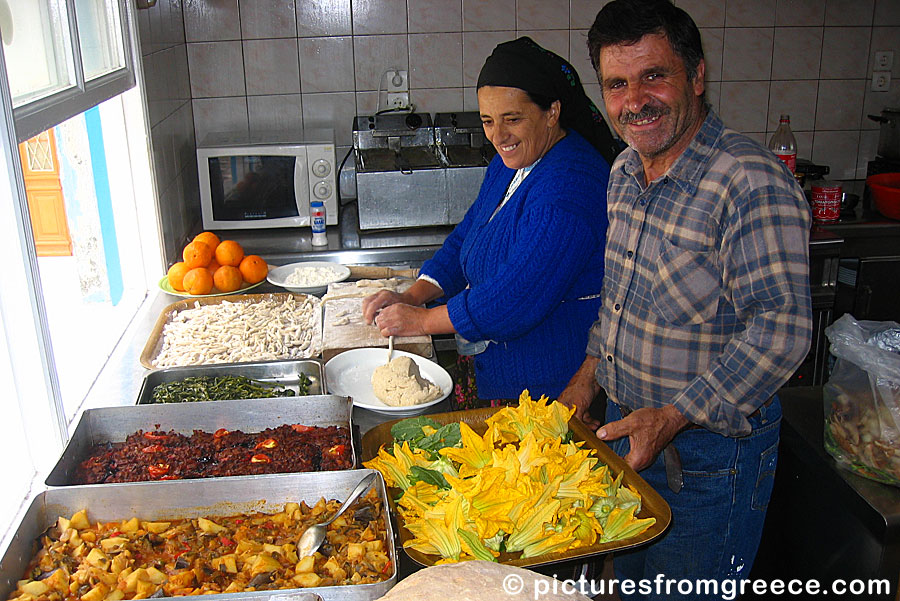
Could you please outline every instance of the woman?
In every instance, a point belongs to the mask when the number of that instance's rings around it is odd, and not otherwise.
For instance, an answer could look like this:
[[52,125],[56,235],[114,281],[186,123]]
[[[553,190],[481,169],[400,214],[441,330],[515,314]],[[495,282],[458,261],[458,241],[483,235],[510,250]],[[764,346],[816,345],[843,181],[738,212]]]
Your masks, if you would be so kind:
[[[478,198],[436,254],[422,266],[420,278],[403,294],[383,290],[363,301],[365,321],[375,322],[384,336],[456,333],[461,357],[473,357],[477,393],[458,378],[456,409],[515,400],[526,387],[535,398],[543,394],[555,399],[582,361],[589,329],[598,312],[607,221],[605,195],[610,166],[618,148],[600,114],[588,98],[571,64],[525,37],[497,46],[482,68],[478,81],[478,101],[485,134],[498,152],[488,167]],[[432,309],[417,306],[443,297],[447,302]]]

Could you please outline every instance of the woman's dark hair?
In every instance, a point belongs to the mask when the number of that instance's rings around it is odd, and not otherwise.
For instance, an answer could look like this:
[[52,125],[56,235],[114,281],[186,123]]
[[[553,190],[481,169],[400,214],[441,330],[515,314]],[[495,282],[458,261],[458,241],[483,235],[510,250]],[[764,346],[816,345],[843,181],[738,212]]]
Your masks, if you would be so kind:
[[614,45],[630,45],[636,43],[647,34],[660,34],[665,36],[675,52],[683,61],[687,72],[688,79],[693,80],[696,75],[699,62],[704,58],[700,33],[692,18],[683,10],[675,6],[668,0],[614,0],[600,10],[588,34],[588,47],[591,61],[595,71],[599,71],[599,63],[600,53],[603,47]]

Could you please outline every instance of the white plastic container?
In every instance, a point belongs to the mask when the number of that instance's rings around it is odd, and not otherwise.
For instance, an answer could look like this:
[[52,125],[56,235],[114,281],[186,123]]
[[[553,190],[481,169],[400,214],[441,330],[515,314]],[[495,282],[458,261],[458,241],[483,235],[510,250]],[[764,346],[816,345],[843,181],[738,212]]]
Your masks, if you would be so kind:
[[326,228],[326,217],[325,208],[323,202],[318,200],[310,202],[310,218],[312,233],[312,246],[323,246],[327,245]]

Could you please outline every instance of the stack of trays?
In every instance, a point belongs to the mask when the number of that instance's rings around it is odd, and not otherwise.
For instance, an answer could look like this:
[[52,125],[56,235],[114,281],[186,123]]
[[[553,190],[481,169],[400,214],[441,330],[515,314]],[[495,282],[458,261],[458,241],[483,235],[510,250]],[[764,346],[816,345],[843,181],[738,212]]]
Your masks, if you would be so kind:
[[[315,360],[291,360],[253,363],[206,365],[162,369],[147,373],[136,405],[85,410],[64,450],[45,483],[49,488],[35,497],[0,562],[0,601],[7,599],[17,591],[17,581],[36,577],[24,574],[36,550],[35,542],[61,518],[69,518],[84,509],[91,523],[119,522],[136,517],[140,522],[222,517],[257,512],[273,514],[283,511],[286,503],[305,503],[311,508],[322,499],[343,501],[360,480],[372,470],[357,470],[357,452],[353,434],[352,401],[347,397],[326,394],[323,364]],[[221,429],[255,434],[270,428],[295,424],[318,427],[337,426],[348,430],[350,469],[324,471],[107,484],[78,484],[75,477],[78,467],[96,446],[119,443],[135,432],[171,431],[188,437],[196,430],[212,434]],[[155,386],[193,376],[238,375],[296,390],[301,374],[311,380],[308,396],[154,404],[149,400]],[[389,561],[381,573],[386,580],[374,583],[212,594],[212,601],[239,599],[267,600],[290,597],[293,601],[370,600],[383,596],[397,581],[397,558],[384,481],[379,475],[374,488],[381,501],[385,551]]]

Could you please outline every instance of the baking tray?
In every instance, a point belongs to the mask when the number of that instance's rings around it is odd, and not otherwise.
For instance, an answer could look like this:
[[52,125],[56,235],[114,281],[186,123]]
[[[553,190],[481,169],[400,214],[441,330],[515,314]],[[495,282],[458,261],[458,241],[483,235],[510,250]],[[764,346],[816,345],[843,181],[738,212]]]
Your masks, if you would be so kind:
[[[5,599],[16,589],[16,581],[22,577],[35,551],[35,540],[61,516],[70,517],[78,510],[87,509],[89,519],[95,522],[117,521],[136,516],[150,521],[178,518],[224,516],[256,511],[272,513],[280,511],[287,502],[306,502],[311,506],[321,498],[344,500],[358,482],[373,470],[346,470],[344,471],[219,478],[203,480],[84,486],[47,490],[38,494],[25,514],[0,562],[0,599]],[[385,515],[388,552],[393,570],[390,579],[380,583],[209,595],[201,597],[212,601],[290,599],[294,601],[311,601],[317,598],[303,593],[313,593],[325,601],[359,601],[379,599],[397,582],[397,566],[393,527],[389,516]],[[387,509],[386,492],[383,479],[379,476],[374,483]]]
[[[85,410],[59,460],[45,481],[46,486],[72,486],[77,467],[95,445],[110,442],[123,442],[128,435],[140,430],[173,430],[180,434],[189,435],[196,429],[212,433],[221,428],[251,433],[286,424],[300,424],[312,426],[341,426],[350,429],[352,448],[355,444],[352,434],[352,400],[348,397],[329,395],[316,396],[201,402],[169,404],[155,404]],[[356,449],[351,448],[353,467],[357,466]],[[108,487],[112,484],[96,484],[86,486]],[[202,482],[201,478],[191,482]]]
[[[168,305],[161,313],[147,341],[140,357],[141,364],[148,369],[155,369],[153,362],[157,358],[162,348],[163,338],[163,329],[178,312],[199,306],[220,304],[224,302],[236,303],[241,302],[259,302],[263,300],[276,300],[283,301],[292,296],[298,300],[305,299],[310,299],[319,306],[319,312],[321,313],[321,301],[313,296],[297,293],[266,293],[264,294],[250,294],[186,299]],[[321,317],[314,319],[313,343],[308,350],[315,350],[302,357],[296,357],[292,359],[304,359],[316,356],[321,353],[322,328]],[[282,359],[291,359],[289,356]]]
[[[639,535],[625,540],[600,543],[585,547],[528,558],[517,557],[512,554],[501,554],[499,561],[504,564],[525,567],[553,564],[568,560],[579,559],[634,547],[647,543],[664,533],[671,521],[671,511],[666,501],[629,466],[578,419],[573,416],[568,424],[573,433],[573,441],[585,441],[585,448],[594,449],[599,460],[609,466],[614,477],[620,472],[624,472],[623,482],[635,488],[641,496],[642,506],[637,518],[656,517],[656,523]],[[503,407],[488,408],[427,415],[427,417],[442,425],[455,422],[464,422],[482,436],[486,430],[486,420]],[[363,463],[377,456],[380,447],[394,441],[389,429],[401,419],[382,423],[365,433],[361,442],[361,455]],[[390,489],[389,496],[391,509],[396,517],[400,541],[404,543],[415,537],[404,527],[393,500],[399,496],[400,490]],[[414,561],[423,566],[430,566],[441,560],[440,556],[425,554],[413,549],[403,548],[407,555]]]
[[151,400],[153,391],[158,385],[181,380],[188,377],[214,376],[242,376],[255,380],[278,385],[298,392],[299,376],[304,375],[311,380],[307,396],[327,394],[323,363],[317,360],[307,359],[303,360],[273,361],[230,364],[216,364],[167,368],[149,371],[145,374],[137,401],[137,405],[153,404]]

